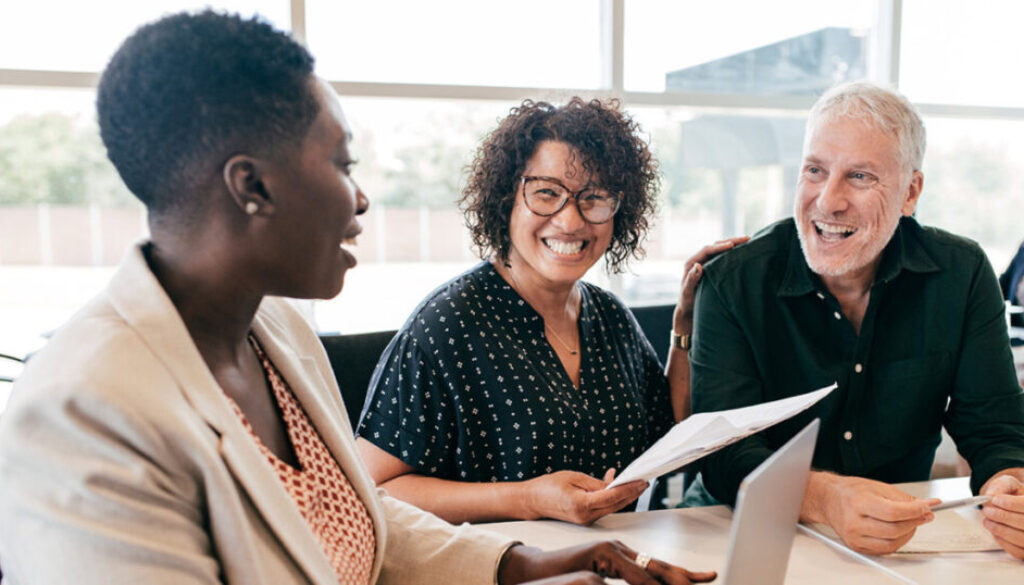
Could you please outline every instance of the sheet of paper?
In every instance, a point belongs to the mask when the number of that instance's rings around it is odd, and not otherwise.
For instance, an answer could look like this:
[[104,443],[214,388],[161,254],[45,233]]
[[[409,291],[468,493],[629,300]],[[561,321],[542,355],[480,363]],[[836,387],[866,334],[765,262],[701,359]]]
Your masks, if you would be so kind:
[[649,480],[689,463],[802,412],[832,392],[838,385],[833,385],[801,395],[733,410],[698,413],[675,425],[660,439],[623,470],[608,488],[640,479]]
[[[958,553],[1000,550],[999,546],[989,532],[983,527],[980,512],[976,509],[954,509],[936,512],[933,522],[919,526],[910,540],[894,554]],[[828,526],[821,524],[813,524],[812,528],[822,534],[842,544],[836,532]]]
[[900,554],[936,553],[945,552],[971,552],[1000,550],[1001,548],[989,532],[984,528],[980,511],[973,507],[967,509],[955,509],[936,512],[934,521],[918,527],[913,538],[896,553]]

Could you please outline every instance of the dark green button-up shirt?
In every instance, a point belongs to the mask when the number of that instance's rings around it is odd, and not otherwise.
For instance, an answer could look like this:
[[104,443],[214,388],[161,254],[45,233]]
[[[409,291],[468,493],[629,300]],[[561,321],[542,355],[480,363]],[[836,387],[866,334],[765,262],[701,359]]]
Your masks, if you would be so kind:
[[691,364],[694,412],[735,408],[800,394],[838,382],[838,389],[808,411],[700,461],[705,488],[720,501],[733,503],[740,480],[814,417],[822,418],[813,467],[892,483],[927,479],[944,424],[972,469],[971,487],[976,492],[991,475],[1005,468],[1024,466],[1024,395],[1015,378],[1001,294],[993,271],[978,244],[935,228],[921,227],[913,218],[904,218],[883,253],[859,336],[843,314],[837,301],[805,261],[792,218],[769,226],[748,243],[707,263],[697,296]]

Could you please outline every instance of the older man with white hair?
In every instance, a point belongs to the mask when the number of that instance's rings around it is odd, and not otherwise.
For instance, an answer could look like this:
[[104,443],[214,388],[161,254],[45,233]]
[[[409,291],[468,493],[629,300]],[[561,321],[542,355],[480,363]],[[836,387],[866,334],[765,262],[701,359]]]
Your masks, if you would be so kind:
[[1015,379],[1000,290],[991,266],[976,243],[935,228],[920,225],[912,216],[923,188],[924,127],[915,109],[900,93],[860,81],[834,88],[816,103],[809,117],[793,217],[767,227],[748,243],[708,263],[698,292],[691,360],[694,411],[709,411],[748,405],[790,396],[837,382],[840,388],[806,413],[706,458],[701,465],[702,485],[720,501],[731,502],[743,477],[815,416],[823,421],[801,516],[804,521],[827,523],[856,550],[880,554],[894,551],[908,541],[918,526],[932,519],[931,500],[916,499],[889,484],[927,479],[944,424],[972,468],[971,489],[995,497],[984,507],[985,525],[1009,554],[1024,559],[1024,395]]

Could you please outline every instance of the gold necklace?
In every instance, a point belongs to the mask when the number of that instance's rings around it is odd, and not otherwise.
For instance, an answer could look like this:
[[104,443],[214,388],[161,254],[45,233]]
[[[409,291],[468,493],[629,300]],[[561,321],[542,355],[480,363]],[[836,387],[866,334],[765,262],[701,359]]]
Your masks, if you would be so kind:
[[545,322],[545,330],[553,334],[558,341],[568,350],[570,351],[571,355],[578,355],[578,349],[574,349],[565,342],[557,333],[552,327],[549,327]]
[[[545,331],[550,331],[559,343],[573,355],[578,355],[578,348],[575,349],[564,341],[557,333],[556,331],[545,322]],[[522,298],[522,294],[516,278],[510,266],[506,264],[507,270],[512,281],[512,287]]]

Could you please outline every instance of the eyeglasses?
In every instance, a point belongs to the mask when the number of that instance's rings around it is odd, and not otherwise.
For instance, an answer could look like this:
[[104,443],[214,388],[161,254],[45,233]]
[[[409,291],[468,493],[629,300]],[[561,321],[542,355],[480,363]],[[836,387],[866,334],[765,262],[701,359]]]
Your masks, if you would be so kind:
[[606,189],[588,186],[576,192],[571,191],[555,178],[540,176],[522,176],[521,181],[526,206],[534,214],[545,217],[554,215],[562,210],[571,197],[574,201],[581,216],[588,224],[603,224],[612,219],[620,206],[620,196],[610,192]]

